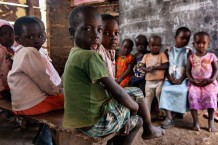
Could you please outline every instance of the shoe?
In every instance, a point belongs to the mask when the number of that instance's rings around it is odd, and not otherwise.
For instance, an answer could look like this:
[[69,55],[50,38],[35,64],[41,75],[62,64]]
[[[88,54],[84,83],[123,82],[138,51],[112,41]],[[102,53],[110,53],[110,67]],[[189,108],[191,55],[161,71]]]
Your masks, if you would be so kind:
[[168,118],[167,116],[163,122],[161,122],[161,127],[165,129],[167,129],[175,126],[175,124],[173,120]]

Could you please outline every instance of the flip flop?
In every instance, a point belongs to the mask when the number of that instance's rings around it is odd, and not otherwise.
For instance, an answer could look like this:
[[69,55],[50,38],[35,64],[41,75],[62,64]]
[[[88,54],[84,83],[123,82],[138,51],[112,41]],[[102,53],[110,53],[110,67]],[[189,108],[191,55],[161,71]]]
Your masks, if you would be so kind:
[[142,133],[142,137],[144,140],[148,140],[158,138],[164,135],[165,135],[165,130],[160,127],[156,127],[155,130],[155,134],[154,134],[147,136],[143,136],[143,135]]

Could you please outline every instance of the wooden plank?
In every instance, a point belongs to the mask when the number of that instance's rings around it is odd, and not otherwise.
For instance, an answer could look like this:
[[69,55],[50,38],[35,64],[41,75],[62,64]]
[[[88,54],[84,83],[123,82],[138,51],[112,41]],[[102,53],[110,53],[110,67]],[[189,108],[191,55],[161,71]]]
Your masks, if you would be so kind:
[[6,2],[20,4],[26,4],[26,0],[1,0],[2,2]]
[[96,3],[105,2],[105,0],[71,0],[71,6],[76,6],[87,3],[89,4],[92,3]]

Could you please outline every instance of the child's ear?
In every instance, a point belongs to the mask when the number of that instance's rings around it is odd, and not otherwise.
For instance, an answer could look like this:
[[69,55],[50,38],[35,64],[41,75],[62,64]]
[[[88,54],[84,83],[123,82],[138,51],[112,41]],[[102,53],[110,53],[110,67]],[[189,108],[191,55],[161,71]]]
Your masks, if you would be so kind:
[[73,28],[69,28],[69,33],[72,37],[73,40],[75,37],[75,30]]
[[15,36],[15,40],[18,44],[20,41],[20,37],[19,36]]

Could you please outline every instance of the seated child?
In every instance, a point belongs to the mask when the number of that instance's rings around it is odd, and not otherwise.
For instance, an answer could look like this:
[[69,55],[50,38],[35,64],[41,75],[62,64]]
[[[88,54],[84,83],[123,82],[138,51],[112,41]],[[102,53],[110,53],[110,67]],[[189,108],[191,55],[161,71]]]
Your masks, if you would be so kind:
[[161,93],[160,100],[160,109],[164,109],[166,112],[167,117],[165,119],[161,124],[162,128],[169,128],[174,126],[175,124],[173,118],[172,112],[185,113],[187,110],[187,93],[188,89],[187,85],[186,70],[187,60],[188,56],[191,52],[190,48],[185,47],[189,42],[191,34],[191,31],[186,27],[179,27],[176,32],[175,39],[176,43],[175,46],[169,49],[166,49],[165,53],[168,57],[169,63],[169,67],[167,71],[166,72],[166,80],[164,81]]
[[149,42],[149,46],[151,53],[145,54],[141,62],[145,67],[142,67],[142,68],[146,73],[145,81],[146,79],[145,92],[146,96],[145,99],[147,103],[149,109],[151,110],[151,105],[154,98],[155,96],[157,99],[159,104],[159,100],[163,82],[165,75],[165,71],[168,67],[168,61],[167,57],[164,53],[160,53],[161,45],[161,38],[158,36],[153,35],[153,36],[150,37]]
[[5,98],[10,100],[11,98],[10,90],[7,81],[7,77],[8,73],[10,70],[12,66],[12,57],[14,53],[12,49],[10,47],[13,45],[14,41],[14,32],[13,28],[10,24],[9,22],[0,19],[0,98]]
[[134,57],[131,53],[133,46],[133,41],[129,39],[124,39],[121,45],[121,47],[120,54],[116,60],[116,82],[122,87],[128,87],[130,82],[131,76],[132,78],[132,73],[134,61]]
[[[70,30],[69,28],[70,33],[73,38],[75,47],[71,51],[65,67],[64,76],[65,107],[63,126],[66,128],[77,128],[92,137],[98,137],[107,135],[115,132],[119,132],[127,136],[117,136],[114,141],[114,145],[130,145],[142,124],[141,119],[136,115],[138,108],[138,104],[132,100],[128,94],[111,78],[99,54],[89,49],[96,49],[100,46],[102,38],[102,20],[101,16],[94,7],[85,5],[74,8],[70,14],[69,18]],[[105,89],[105,87],[112,96],[109,96]],[[131,130],[126,130],[128,128]]]
[[212,53],[208,53],[207,50],[209,45],[210,39],[210,35],[206,32],[197,32],[199,33],[195,33],[194,38],[193,45],[196,51],[196,53],[189,56],[189,58],[187,66],[187,76],[189,80],[189,86],[188,91],[189,91],[188,95],[189,105],[193,119],[193,130],[199,131],[200,127],[198,117],[198,110],[202,110],[207,109],[208,113],[208,128],[209,132],[213,132],[217,131],[215,126],[214,123],[214,113],[217,108],[217,91],[214,91],[218,88],[216,78],[218,73],[217,66],[217,57]]
[[64,98],[63,94],[59,94],[60,88],[55,85],[50,79],[50,76],[46,72],[46,68],[43,64],[42,58],[38,50],[39,50],[44,42],[45,37],[44,32],[40,25],[39,21],[38,21],[33,17],[26,16],[17,19],[14,24],[15,38],[16,42],[20,45],[16,50],[14,57],[14,61],[11,70],[8,75],[8,83],[11,91],[12,99],[12,107],[13,111],[17,114],[28,115],[32,115],[44,113],[54,110],[63,109],[64,105]]
[[[98,52],[102,57],[110,74],[114,79],[115,75],[115,69],[111,69],[111,68],[115,68],[115,65],[113,57],[111,57],[110,52],[114,50],[119,44],[119,39],[120,41],[119,34],[119,29],[118,20],[113,16],[109,14],[104,14],[102,15],[103,27],[103,32],[102,45],[96,49],[94,51]],[[153,126],[151,120],[150,113],[145,102],[143,93],[142,93],[141,89],[140,89],[136,87],[124,87],[125,91],[130,95],[132,99],[138,103],[139,107],[138,115],[143,118],[143,131],[144,129],[142,136],[143,139],[151,139],[155,138],[160,137],[165,134],[164,130],[158,127]]]
[[149,53],[149,51],[147,49],[148,42],[146,36],[142,35],[138,35],[135,39],[135,43],[137,51],[137,53],[133,56],[135,57],[135,61],[133,70],[134,74],[132,78],[131,85],[131,86],[138,87],[142,90],[145,95],[145,73],[142,69],[142,65],[141,63],[142,59],[145,54]]

